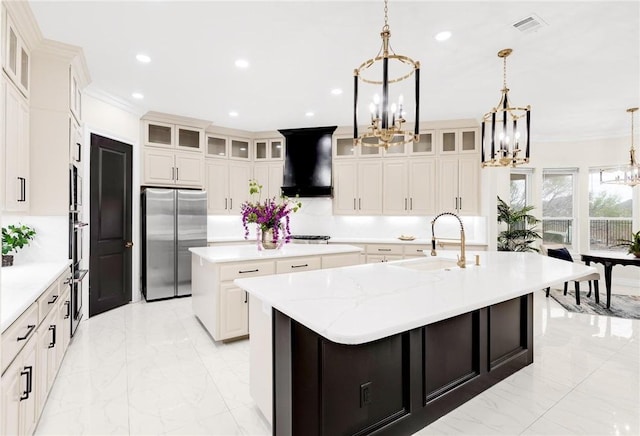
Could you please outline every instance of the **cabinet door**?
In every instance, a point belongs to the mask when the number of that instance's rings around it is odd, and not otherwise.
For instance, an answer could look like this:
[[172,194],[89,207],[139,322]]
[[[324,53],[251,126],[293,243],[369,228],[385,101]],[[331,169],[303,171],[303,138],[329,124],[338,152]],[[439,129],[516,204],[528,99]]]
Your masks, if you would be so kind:
[[28,98],[30,85],[30,54],[11,17],[5,10],[4,14],[6,17],[6,38],[3,39],[6,45],[3,52],[4,59],[3,65],[7,75],[20,90],[20,92]]
[[354,161],[335,162],[333,166],[334,174],[334,183],[335,189],[333,203],[333,210],[334,214],[352,215],[357,214],[357,193],[358,179],[357,175],[358,169],[358,164]]
[[458,153],[458,131],[454,129],[450,130],[442,130],[438,131],[438,151],[440,155],[449,155]]
[[206,144],[205,153],[207,157],[213,157],[222,159],[226,159],[228,157],[228,153],[227,138],[220,136],[209,134],[206,137]]
[[229,156],[231,159],[244,160],[248,161],[250,158],[249,146],[250,142],[248,139],[238,138],[230,138],[230,154]]
[[175,174],[176,184],[186,186],[203,186],[203,167],[204,159],[202,156],[190,154],[176,153],[175,158]]
[[81,93],[80,88],[78,82],[77,76],[72,66],[69,69],[70,92],[69,99],[70,106],[70,110],[73,116],[77,122],[81,122]]
[[204,143],[204,130],[196,128],[183,126],[177,125],[179,126],[175,126],[175,134],[176,136],[174,142],[177,148],[186,151],[191,151],[202,152]]
[[358,210],[359,214],[369,215],[382,214],[382,200],[383,194],[382,189],[383,185],[382,180],[382,163],[379,159],[375,161],[363,162],[358,163]]
[[231,283],[222,283],[220,286],[220,302],[221,306],[220,315],[220,340],[232,338],[248,334],[248,296],[245,291]]
[[268,170],[268,182],[269,186],[268,193],[269,197],[274,197],[277,199],[281,197],[282,193],[281,189],[283,184],[283,177],[284,163],[275,163],[269,165]]
[[459,140],[458,147],[459,153],[464,154],[479,153],[479,130],[476,128],[468,128],[466,129],[460,129],[458,135],[459,135],[458,142]]
[[408,151],[412,155],[435,155],[435,130],[426,130],[420,132],[420,138],[418,142],[413,143],[409,145],[410,150]]
[[284,157],[284,141],[281,139],[270,139],[269,142],[269,155],[272,160],[282,160]]
[[281,195],[281,188],[283,180],[283,164],[275,163],[266,164],[264,163],[255,164],[253,178],[260,184],[263,186],[262,191],[262,199],[275,197],[277,200]]
[[436,201],[437,195],[435,159],[419,159],[409,161],[408,179],[409,195],[409,213],[413,215],[432,215],[437,213]]
[[207,208],[209,214],[228,214],[229,204],[228,191],[229,193],[229,170],[227,162],[213,161],[207,160],[205,163],[205,188],[207,192]]
[[148,149],[144,149],[144,174],[143,183],[148,184],[154,184],[171,185],[175,184],[175,157],[173,152],[167,151]]
[[57,312],[58,337],[57,339],[60,345],[58,348],[58,357],[57,359],[60,365],[62,361],[70,342],[70,292],[67,284],[60,283],[61,290],[63,286],[68,288],[65,292],[61,292],[63,297],[59,300]]
[[458,181],[459,185],[458,192],[458,208],[460,214],[469,215],[477,215],[479,211],[479,198],[480,160],[479,156],[475,155],[467,157],[460,157],[458,166],[459,170]]
[[438,179],[438,204],[439,202],[438,212],[456,212],[458,205],[458,158],[456,157],[439,158]]
[[26,386],[26,378],[29,375],[20,375],[23,368],[21,364],[22,362],[19,357],[5,372],[0,380],[0,394],[1,398],[0,403],[1,412],[0,417],[0,434],[5,435],[15,435],[19,434],[20,424],[20,408],[21,404],[20,397]]
[[384,214],[393,215],[405,215],[409,209],[409,199],[407,187],[408,184],[407,163],[403,161],[384,161],[384,173],[383,202]]
[[5,198],[4,209],[8,211],[28,211],[29,203],[29,109],[23,98],[13,85],[2,80],[3,91],[5,106],[4,129],[5,163]]
[[229,163],[229,213],[234,214],[239,214],[240,210],[241,204],[249,199],[249,182],[251,175],[250,165],[246,163],[235,162],[233,163]]
[[263,161],[268,159],[269,142],[266,138],[262,140],[254,140],[255,161]]
[[174,137],[175,127],[173,124],[151,121],[144,121],[145,146],[153,146],[167,148],[174,148]]
[[31,377],[31,391],[28,396],[20,405],[20,420],[23,425],[20,434],[30,435],[33,434],[39,415],[39,402],[37,401],[39,385],[36,381],[40,370],[36,349],[37,341],[32,339],[25,347],[22,351],[23,361],[23,371],[33,373],[27,377]]

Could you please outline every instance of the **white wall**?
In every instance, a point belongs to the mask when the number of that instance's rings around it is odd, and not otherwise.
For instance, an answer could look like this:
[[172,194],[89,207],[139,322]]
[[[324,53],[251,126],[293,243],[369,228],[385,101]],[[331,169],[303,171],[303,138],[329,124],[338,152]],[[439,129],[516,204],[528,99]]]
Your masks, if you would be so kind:
[[[140,193],[140,114],[135,112],[123,103],[89,89],[83,94],[82,103],[82,116],[84,124],[84,144],[82,152],[85,157],[84,161],[83,198],[85,220],[89,222],[90,174],[90,135],[93,133],[132,145],[133,152],[132,207],[132,236],[134,244],[132,251],[132,301],[139,301],[141,297],[140,290]],[[85,231],[85,253],[89,253],[89,226]],[[89,301],[88,294],[88,286],[84,286],[83,289],[85,301]],[[84,304],[85,315],[88,319],[88,304]],[[88,262],[88,256],[85,257]]]

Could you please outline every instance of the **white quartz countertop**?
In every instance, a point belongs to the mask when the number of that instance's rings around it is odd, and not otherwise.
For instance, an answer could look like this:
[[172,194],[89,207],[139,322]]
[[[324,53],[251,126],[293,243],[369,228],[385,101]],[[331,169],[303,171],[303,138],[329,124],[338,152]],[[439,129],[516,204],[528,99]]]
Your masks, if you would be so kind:
[[337,343],[356,344],[369,342],[540,290],[550,285],[580,277],[596,271],[593,267],[559,260],[532,253],[480,252],[480,267],[473,264],[474,256],[468,256],[468,266],[464,269],[453,267],[448,269],[426,270],[431,262],[441,262],[442,256],[313,271],[251,278],[236,279],[234,283],[262,302],[264,311],[271,306],[328,339]]
[[[418,238],[408,241],[397,238],[381,237],[331,237],[328,242],[331,244],[407,244],[431,244],[431,238]],[[247,241],[242,237],[216,237],[214,238],[208,238],[208,242],[213,243],[236,242]],[[479,240],[467,240],[466,245],[486,246],[488,242]]]
[[287,244],[276,250],[258,250],[256,244],[248,245],[237,245],[206,247],[197,247],[188,249],[194,254],[211,263],[240,262],[238,261],[280,259],[305,256],[313,256],[345,253],[362,252],[361,248],[349,245],[323,244]]
[[44,291],[68,269],[70,264],[69,259],[55,262],[36,262],[3,267],[1,272],[0,303],[0,331],[4,332],[29,306],[37,300]]

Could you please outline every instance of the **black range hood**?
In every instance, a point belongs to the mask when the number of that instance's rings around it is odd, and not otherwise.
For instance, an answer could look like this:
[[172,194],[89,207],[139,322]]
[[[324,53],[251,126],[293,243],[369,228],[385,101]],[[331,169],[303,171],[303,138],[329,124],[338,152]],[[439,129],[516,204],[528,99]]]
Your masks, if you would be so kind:
[[293,129],[284,129],[278,130],[286,139],[286,154],[284,170],[284,180],[282,188],[283,194],[290,197],[298,196],[303,197],[332,197],[332,135],[337,126],[324,127]]

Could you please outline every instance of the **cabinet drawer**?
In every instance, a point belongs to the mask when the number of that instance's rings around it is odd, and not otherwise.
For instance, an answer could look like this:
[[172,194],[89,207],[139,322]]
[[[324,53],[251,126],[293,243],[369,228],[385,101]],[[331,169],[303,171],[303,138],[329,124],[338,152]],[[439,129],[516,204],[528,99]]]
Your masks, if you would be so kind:
[[380,254],[385,255],[389,254],[398,255],[403,255],[403,249],[402,245],[398,244],[367,244],[367,254]]
[[38,303],[33,303],[6,331],[2,333],[1,339],[2,345],[2,373],[6,369],[23,347],[34,334],[38,323]]
[[322,263],[320,257],[299,257],[301,258],[281,260],[276,262],[276,270],[277,274],[289,273],[296,272],[314,270],[320,269]]
[[38,319],[43,320],[48,314],[55,306],[60,296],[59,291],[58,279],[37,299],[38,309]]
[[423,250],[431,251],[431,246],[426,244],[413,244],[411,245],[406,245],[402,248],[404,248],[404,255],[407,257],[411,257],[413,256],[420,257],[424,256]]
[[273,261],[261,261],[257,262],[250,262],[239,264],[224,265],[220,267],[220,280],[223,281],[233,280],[237,278],[243,278],[274,274],[275,272],[275,265]]

